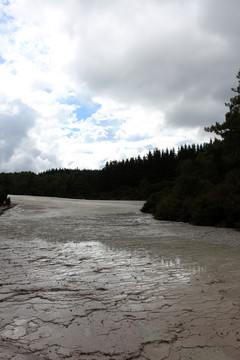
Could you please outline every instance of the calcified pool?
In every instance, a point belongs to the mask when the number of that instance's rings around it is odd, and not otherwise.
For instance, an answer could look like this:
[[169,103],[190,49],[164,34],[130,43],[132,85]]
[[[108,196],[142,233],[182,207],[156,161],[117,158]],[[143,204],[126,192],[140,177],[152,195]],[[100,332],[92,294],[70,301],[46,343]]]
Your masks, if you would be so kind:
[[151,216],[139,212],[143,202],[131,201],[92,201],[23,196],[12,196],[12,201],[18,205],[4,213],[0,218],[1,279],[0,308],[0,359],[22,360],[27,359],[72,359],[76,360],[123,359],[177,360],[181,359],[206,360],[240,359],[240,313],[239,308],[240,288],[240,233],[232,230],[207,227],[195,227],[187,224],[155,221]]

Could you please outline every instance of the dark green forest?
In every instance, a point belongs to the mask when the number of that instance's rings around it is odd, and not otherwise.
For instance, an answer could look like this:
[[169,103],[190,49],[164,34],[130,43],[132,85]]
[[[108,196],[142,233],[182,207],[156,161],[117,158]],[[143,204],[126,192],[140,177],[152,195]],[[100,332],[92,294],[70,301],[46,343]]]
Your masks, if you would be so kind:
[[237,76],[238,84],[237,88],[233,88],[234,95],[226,105],[228,109],[223,123],[218,122],[204,130],[215,134],[214,140],[200,145],[183,145],[177,151],[170,149],[149,151],[144,157],[138,157],[120,161],[107,162],[102,170],[85,170],[53,169],[37,174],[32,172],[0,173],[0,204],[6,198],[7,194],[22,194],[44,196],[93,199],[113,199],[146,200],[142,211],[153,214],[156,219],[187,222],[198,225],[205,225],[240,228],[240,70]]
[[200,145],[182,146],[176,155],[174,150],[159,150],[149,151],[147,155],[142,158],[140,157],[119,161],[115,161],[107,162],[102,170],[81,170],[59,169],[53,169],[37,174],[32,172],[4,173],[0,173],[0,185],[3,194],[24,194],[29,195],[92,199],[117,199],[146,200],[151,193],[155,192],[167,187],[172,187],[176,174],[178,166],[184,159],[195,159],[199,153],[204,152],[206,145]]

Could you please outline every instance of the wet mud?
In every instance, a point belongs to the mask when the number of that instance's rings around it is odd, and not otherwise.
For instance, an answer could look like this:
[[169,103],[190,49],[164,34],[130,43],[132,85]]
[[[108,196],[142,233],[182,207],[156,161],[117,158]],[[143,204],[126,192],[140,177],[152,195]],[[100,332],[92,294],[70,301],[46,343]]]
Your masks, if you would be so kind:
[[125,359],[170,360],[240,360],[240,290],[239,286],[240,264],[240,233],[229,229],[217,229],[209,227],[195,227],[187,224],[155,221],[152,217],[140,212],[142,202],[92,201],[10,196],[18,205],[3,214],[0,218],[0,359],[22,360],[61,359],[86,360],[121,360]]

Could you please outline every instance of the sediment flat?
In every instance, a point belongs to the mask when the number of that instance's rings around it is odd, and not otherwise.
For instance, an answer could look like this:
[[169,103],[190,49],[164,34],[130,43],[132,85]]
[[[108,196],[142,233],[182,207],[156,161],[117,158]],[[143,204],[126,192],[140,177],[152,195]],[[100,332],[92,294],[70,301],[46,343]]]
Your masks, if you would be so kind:
[[217,229],[209,227],[195,227],[187,224],[155,221],[151,216],[140,212],[142,202],[109,202],[15,196],[11,196],[13,202],[19,204],[0,216],[0,359],[23,360],[61,359],[84,360],[121,360],[125,359],[172,360],[240,360],[240,289],[239,285],[240,265],[240,233],[230,229]]

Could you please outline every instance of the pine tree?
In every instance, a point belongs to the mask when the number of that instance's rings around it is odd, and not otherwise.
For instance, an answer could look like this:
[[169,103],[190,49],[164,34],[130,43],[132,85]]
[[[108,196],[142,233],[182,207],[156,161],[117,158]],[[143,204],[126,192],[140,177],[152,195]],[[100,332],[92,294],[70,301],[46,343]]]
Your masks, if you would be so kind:
[[221,148],[223,149],[223,154],[234,164],[240,164],[240,70],[237,75],[238,82],[238,86],[235,88],[231,88],[235,95],[234,97],[230,98],[230,102],[225,104],[229,109],[225,116],[225,121],[221,124],[217,122],[210,127],[204,129],[209,132],[214,132],[218,135],[220,135],[223,140]]
[[236,76],[238,80],[238,84],[237,88],[232,88],[232,91],[236,93],[236,95],[230,99],[230,102],[225,104],[229,109],[225,116],[226,121],[221,124],[217,122],[213,125],[209,127],[206,127],[205,130],[209,132],[214,132],[218,135],[219,135],[225,140],[235,141],[236,139],[239,140],[240,132],[240,70]]

